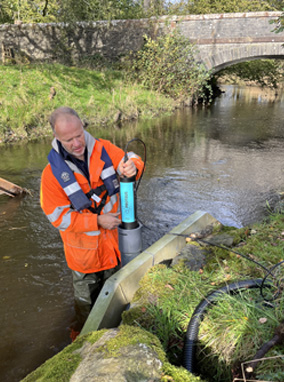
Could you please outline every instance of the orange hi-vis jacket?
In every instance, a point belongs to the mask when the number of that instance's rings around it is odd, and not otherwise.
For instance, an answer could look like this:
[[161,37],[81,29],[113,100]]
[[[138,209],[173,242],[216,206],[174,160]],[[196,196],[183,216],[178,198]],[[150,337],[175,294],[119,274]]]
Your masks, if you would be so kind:
[[[120,260],[120,254],[118,244],[118,234],[117,229],[111,230],[107,230],[99,226],[97,222],[97,215],[86,209],[79,212],[73,209],[71,203],[63,189],[53,174],[50,163],[43,170],[41,182],[41,192],[40,199],[42,208],[52,225],[58,229],[64,244],[64,248],[67,264],[72,270],[84,273],[91,273],[113,268],[118,264],[118,257]],[[109,141],[101,139],[97,140],[85,131],[85,139],[88,152],[88,164],[90,179],[90,185],[87,179],[75,165],[69,161],[65,161],[74,173],[77,182],[85,193],[102,185],[104,181],[100,178],[105,162],[100,158],[103,146],[108,154],[113,164],[114,169],[118,172],[118,166],[124,159],[124,151],[113,144]],[[120,212],[119,198],[119,194],[106,197],[106,203],[100,214]],[[144,164],[140,157],[130,152],[127,156],[132,159],[136,166],[137,170],[137,179],[142,174]],[[58,152],[58,145],[55,138],[52,143],[53,148]]]

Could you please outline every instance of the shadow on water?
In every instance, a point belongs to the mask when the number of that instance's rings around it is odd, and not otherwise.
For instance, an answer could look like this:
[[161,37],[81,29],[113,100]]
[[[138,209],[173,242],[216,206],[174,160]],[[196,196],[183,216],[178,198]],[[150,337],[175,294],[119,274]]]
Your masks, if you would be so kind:
[[[138,191],[138,215],[142,222],[152,230],[143,229],[143,245],[145,249],[168,231],[197,210],[207,211],[224,224],[240,227],[261,219],[266,214],[266,203],[274,204],[278,197],[276,192],[283,189],[283,168],[282,164],[284,132],[283,124],[284,104],[279,100],[245,90],[226,86],[226,92],[208,108],[179,110],[171,117],[125,125],[121,130],[111,129],[102,132],[90,131],[96,136],[106,138],[123,148],[127,142],[134,137],[142,139],[147,146],[147,168]],[[71,275],[65,263],[61,241],[58,233],[49,223],[39,207],[39,193],[41,172],[47,162],[46,158],[50,148],[50,139],[38,142],[1,148],[0,176],[33,191],[33,194],[20,199],[11,199],[5,196],[0,196],[1,257],[0,274],[1,289],[0,312],[2,320],[0,353],[1,357],[0,380],[12,382],[18,381],[48,358],[54,355],[70,342],[68,327],[73,319],[73,297]],[[128,148],[144,157],[144,147],[135,142]]]

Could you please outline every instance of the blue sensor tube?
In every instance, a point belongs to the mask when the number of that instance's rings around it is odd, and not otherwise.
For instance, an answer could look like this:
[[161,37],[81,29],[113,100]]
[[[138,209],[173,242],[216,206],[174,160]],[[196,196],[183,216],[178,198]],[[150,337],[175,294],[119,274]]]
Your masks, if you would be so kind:
[[121,224],[121,228],[128,229],[133,229],[138,227],[138,223],[136,220],[136,212],[135,187],[135,176],[130,178],[122,177],[120,180],[120,191],[121,213],[121,218],[122,222]]

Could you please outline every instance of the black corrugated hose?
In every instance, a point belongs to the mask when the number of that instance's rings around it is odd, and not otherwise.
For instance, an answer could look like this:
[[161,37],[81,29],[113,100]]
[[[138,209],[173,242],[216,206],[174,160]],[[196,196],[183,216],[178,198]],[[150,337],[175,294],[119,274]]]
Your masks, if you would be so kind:
[[194,367],[196,362],[195,363],[195,358],[196,346],[198,339],[199,326],[203,319],[205,313],[207,309],[211,305],[216,303],[219,296],[225,293],[228,294],[232,294],[240,292],[240,289],[260,288],[265,287],[271,287],[271,284],[267,284],[263,285],[263,279],[254,279],[252,280],[246,280],[233,283],[227,285],[211,293],[203,300],[199,304],[195,310],[192,316],[187,329],[184,347],[183,350],[183,366],[190,372],[194,374],[196,371]]

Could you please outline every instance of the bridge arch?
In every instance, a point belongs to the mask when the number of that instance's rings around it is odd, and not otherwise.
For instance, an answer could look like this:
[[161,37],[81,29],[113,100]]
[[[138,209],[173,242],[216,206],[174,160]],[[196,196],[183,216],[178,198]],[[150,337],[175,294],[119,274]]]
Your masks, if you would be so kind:
[[284,59],[284,49],[282,43],[265,43],[261,44],[252,44],[244,46],[230,47],[223,51],[224,52],[211,53],[204,58],[203,61],[205,64],[207,69],[211,69],[212,73],[216,73],[221,70],[229,66],[242,62],[255,60],[262,59]]

